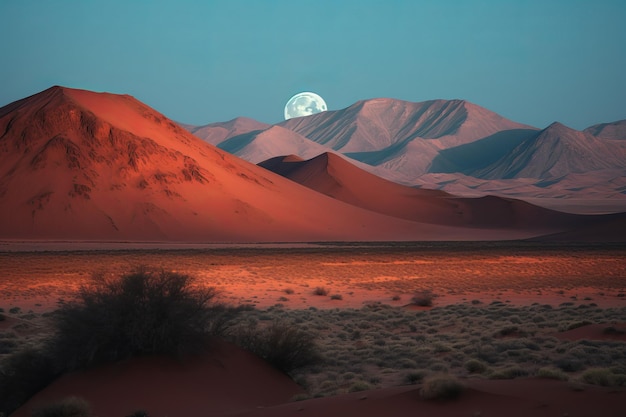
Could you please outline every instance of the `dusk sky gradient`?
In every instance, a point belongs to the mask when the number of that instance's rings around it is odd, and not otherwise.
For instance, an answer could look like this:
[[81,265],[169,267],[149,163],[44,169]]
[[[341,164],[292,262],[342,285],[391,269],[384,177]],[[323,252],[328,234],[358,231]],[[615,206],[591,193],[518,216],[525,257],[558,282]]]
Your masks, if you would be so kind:
[[281,122],[284,104],[295,92],[312,91],[324,97],[330,110],[345,108],[361,98],[388,97],[411,101],[461,98],[487,108],[513,120],[542,128],[557,120],[578,130],[597,123],[626,119],[626,1],[608,0],[374,1],[368,0],[266,1],[131,1],[127,0],[85,1],[1,0],[0,4],[2,51],[0,62],[0,106],[56,85],[132,95],[176,121],[198,125],[244,116],[268,123]]

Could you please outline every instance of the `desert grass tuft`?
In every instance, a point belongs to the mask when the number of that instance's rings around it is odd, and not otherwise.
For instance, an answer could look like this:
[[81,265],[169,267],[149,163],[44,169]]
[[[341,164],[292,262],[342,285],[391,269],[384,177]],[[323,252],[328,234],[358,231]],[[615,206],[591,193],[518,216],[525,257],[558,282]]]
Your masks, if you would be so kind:
[[626,375],[622,374],[618,374],[614,373],[611,369],[605,368],[592,368],[584,371],[581,376],[582,381],[588,384],[603,386],[608,387],[615,387],[622,386],[626,385]]
[[483,373],[487,370],[488,366],[483,362],[479,360],[475,359],[470,359],[464,363],[464,366],[467,371],[471,373],[475,373],[479,374]]
[[313,294],[319,296],[326,296],[329,294],[329,290],[328,289],[324,287],[318,286],[313,290]]
[[435,296],[432,291],[426,290],[416,293],[411,299],[411,304],[418,306],[427,307],[432,307]]
[[537,376],[541,378],[561,380],[562,381],[569,381],[569,375],[562,371],[563,370],[547,367],[542,367],[537,372]]
[[424,379],[422,388],[420,392],[421,397],[427,400],[447,401],[456,399],[461,395],[465,388],[465,387],[455,376],[444,374],[436,375],[430,376]]

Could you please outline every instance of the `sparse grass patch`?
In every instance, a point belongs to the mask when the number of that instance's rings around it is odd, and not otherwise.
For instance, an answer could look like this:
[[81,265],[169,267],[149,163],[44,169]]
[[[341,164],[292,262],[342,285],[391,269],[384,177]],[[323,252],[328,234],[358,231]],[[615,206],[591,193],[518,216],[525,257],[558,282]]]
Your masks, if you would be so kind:
[[59,401],[42,407],[33,412],[33,417],[91,417],[92,415],[91,409],[89,403],[82,398],[74,397],[69,397]]
[[291,399],[291,401],[295,402],[307,400],[311,398],[310,395],[309,395],[305,393],[301,393],[294,395]]
[[362,391],[369,390],[372,388],[367,382],[363,381],[356,381],[349,387],[348,392],[358,392]]
[[537,372],[537,376],[541,378],[561,380],[561,381],[565,381],[569,380],[569,375],[559,369],[552,368],[546,367],[542,367]]
[[494,371],[490,376],[491,379],[513,379],[526,376],[529,374],[527,370],[522,368],[518,366],[511,366],[506,368]]
[[571,330],[582,327],[588,325],[592,324],[592,322],[588,320],[584,320],[580,321],[574,322],[567,326],[567,330]]
[[588,384],[603,386],[608,387],[613,387],[622,386],[626,385],[626,375],[613,373],[611,369],[605,368],[592,368],[584,371],[581,376],[582,381]]
[[343,296],[340,294],[334,294],[332,295],[331,295],[330,299],[333,300],[343,300]]

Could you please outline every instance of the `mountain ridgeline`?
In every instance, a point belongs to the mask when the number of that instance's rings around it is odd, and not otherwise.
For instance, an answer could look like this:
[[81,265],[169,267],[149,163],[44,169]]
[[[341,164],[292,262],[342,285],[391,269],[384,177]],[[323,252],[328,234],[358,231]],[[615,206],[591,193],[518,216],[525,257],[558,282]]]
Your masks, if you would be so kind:
[[[243,118],[200,127],[179,125],[130,96],[55,87],[0,108],[0,239],[180,242],[258,242],[400,240],[499,240],[558,237],[579,240],[623,240],[625,215],[577,215],[542,208],[516,198],[488,195],[486,183],[514,189],[508,181],[543,190],[563,183],[576,190],[593,173],[623,198],[624,146],[620,125],[595,126],[582,133],[556,123],[543,130],[515,123],[463,100],[411,103],[388,99],[364,100],[347,108],[289,120],[273,126]],[[455,195],[442,188],[462,185],[483,196],[476,198]]]
[[[464,100],[435,100],[418,103],[389,99],[373,99],[358,102],[347,108],[288,120],[263,129],[254,124],[248,132],[240,129],[234,134],[212,143],[225,150],[256,163],[264,159],[292,154],[307,159],[321,153],[320,144],[326,151],[340,154],[352,163],[374,174],[405,185],[432,188],[476,196],[491,194],[507,195],[518,198],[534,198],[543,197],[611,200],[614,208],[626,210],[626,120],[596,125],[582,131],[574,130],[556,122],[543,129],[517,123]],[[221,124],[203,126],[196,134],[202,138],[216,137],[213,132]],[[579,182],[578,186],[571,187],[571,182]],[[289,135],[277,126],[289,130]]]

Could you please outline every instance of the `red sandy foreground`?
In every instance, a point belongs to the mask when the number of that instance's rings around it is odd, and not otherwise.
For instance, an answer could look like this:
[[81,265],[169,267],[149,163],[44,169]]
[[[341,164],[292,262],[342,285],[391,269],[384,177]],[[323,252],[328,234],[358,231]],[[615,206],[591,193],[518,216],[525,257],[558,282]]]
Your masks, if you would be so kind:
[[[590,299],[601,307],[623,307],[626,269],[624,248],[535,247],[527,245],[475,246],[353,247],[243,248],[167,251],[123,251],[0,253],[3,276],[0,287],[5,307],[19,306],[42,311],[53,309],[57,297],[67,297],[97,269],[118,273],[140,263],[196,275],[203,285],[217,286],[225,300],[235,303],[248,302],[261,307],[272,306],[290,289],[294,291],[284,303],[287,308],[330,308],[359,307],[368,302],[377,301],[401,307],[416,290],[431,289],[436,295],[435,306],[478,299],[486,303],[496,299],[513,305],[552,304]],[[295,402],[293,397],[303,391],[294,382],[259,359],[229,344],[219,343],[211,354],[179,361],[155,357],[142,358],[64,376],[39,393],[13,415],[27,417],[36,406],[71,395],[86,398],[100,417],[124,416],[140,409],[147,410],[151,416],[339,416],[358,415],[364,417],[413,415],[438,416],[580,416],[615,417],[624,415],[625,390],[586,386],[581,390],[567,382],[532,378],[509,380],[462,379],[467,388],[460,398],[450,402],[426,401],[419,396],[420,385],[400,386]],[[626,343],[624,334],[607,335],[600,326],[584,326],[555,336],[569,340],[610,338]],[[341,301],[312,294],[318,284],[344,296]],[[618,330],[624,330],[624,324],[615,324]],[[401,300],[393,301],[392,295],[400,295]]]
[[594,387],[577,390],[560,381],[536,379],[498,380],[468,380],[466,390],[459,399],[449,402],[427,401],[420,398],[418,386],[406,386],[360,392],[331,397],[293,402],[293,396],[301,391],[295,383],[258,359],[232,346],[221,345],[212,356],[199,357],[182,362],[159,358],[143,358],[94,370],[66,375],[38,394],[11,416],[28,417],[33,409],[68,395],[75,395],[88,400],[97,416],[124,416],[138,410],[147,410],[150,416],[184,416],[189,417],[224,416],[279,417],[285,416],[340,417],[356,415],[364,417],[417,415],[442,417],[471,416],[489,417],[493,416],[530,417],[577,416],[618,417],[624,416],[624,392]]

